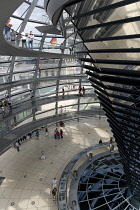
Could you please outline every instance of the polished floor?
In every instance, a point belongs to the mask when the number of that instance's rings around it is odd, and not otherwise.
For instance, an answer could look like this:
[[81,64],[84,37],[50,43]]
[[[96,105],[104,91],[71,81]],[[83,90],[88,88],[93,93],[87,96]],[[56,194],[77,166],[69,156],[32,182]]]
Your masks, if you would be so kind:
[[[78,153],[85,148],[98,143],[99,139],[101,139],[104,141],[108,141],[111,134],[110,129],[105,118],[100,119],[96,118],[91,118],[87,119],[81,119],[80,122],[74,121],[67,122],[65,128],[63,129],[64,133],[64,138],[59,140],[54,140],[53,132],[56,127],[54,126],[49,127],[49,136],[46,138],[44,129],[40,129],[40,139],[38,140],[33,136],[32,138],[27,140],[20,145],[20,149],[19,153],[15,148],[11,148],[0,157],[0,176],[5,178],[0,187],[0,210],[26,210],[30,209],[39,210],[56,210],[58,209],[56,201],[53,201],[51,193],[51,180],[56,177],[59,184],[59,179],[65,167],[70,160]],[[40,160],[41,152],[43,149],[46,156],[46,160]]]

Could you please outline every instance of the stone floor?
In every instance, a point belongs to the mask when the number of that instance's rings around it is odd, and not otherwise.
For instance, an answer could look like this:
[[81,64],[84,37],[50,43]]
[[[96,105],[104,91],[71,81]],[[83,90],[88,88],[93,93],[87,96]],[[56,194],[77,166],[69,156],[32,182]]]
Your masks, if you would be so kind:
[[[44,129],[40,130],[40,140],[36,140],[34,136],[21,144],[19,153],[15,148],[11,148],[0,157],[0,176],[5,178],[0,187],[0,210],[26,210],[30,209],[39,210],[58,210],[57,202],[53,201],[51,193],[51,180],[56,176],[58,181],[65,167],[70,160],[78,153],[85,148],[98,143],[99,139],[102,139],[104,143],[104,141],[108,141],[111,134],[111,132],[106,120],[106,118],[99,119],[95,118],[89,118],[87,119],[81,119],[80,122],[74,121],[67,122],[64,131],[64,138],[59,140],[54,140],[53,134],[55,127],[53,126],[49,127],[49,136],[46,138]],[[46,160],[40,160],[41,152],[43,149],[46,156]]]

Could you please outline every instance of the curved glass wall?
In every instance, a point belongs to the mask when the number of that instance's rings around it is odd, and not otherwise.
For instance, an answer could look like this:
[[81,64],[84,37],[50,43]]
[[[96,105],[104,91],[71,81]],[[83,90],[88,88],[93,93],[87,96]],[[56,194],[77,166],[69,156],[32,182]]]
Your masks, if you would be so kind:
[[[110,125],[114,133],[123,162],[124,169],[129,187],[138,201],[140,192],[139,169],[138,165],[140,161],[139,154],[140,149],[139,138],[139,119],[140,115],[139,102],[139,85],[140,75],[139,68],[140,64],[139,59],[139,40],[140,36],[139,29],[139,10],[140,6],[139,1],[130,1],[103,0],[95,1],[91,0],[77,1],[69,1],[69,5],[66,4],[59,18],[57,28],[61,31],[60,35],[49,32],[42,32],[40,27],[52,25],[44,9],[42,0],[36,0],[32,1],[26,1],[19,6],[11,15],[10,20],[14,34],[6,34],[2,27],[4,37],[1,37],[6,47],[10,49],[6,56],[0,56],[0,130],[2,138],[16,128],[25,125],[29,122],[37,122],[43,118],[60,115],[60,112],[76,110],[93,110],[99,107],[99,101],[90,86],[92,85],[106,113]],[[19,56],[11,56],[14,51],[18,52]],[[8,15],[8,10],[3,7],[3,11]],[[87,74],[91,84],[88,83],[85,73]],[[31,30],[33,33],[33,39],[29,34]],[[2,45],[1,49],[6,50]],[[82,91],[85,86],[85,92]],[[7,54],[3,51],[2,54]],[[13,36],[15,40],[12,40]],[[51,53],[57,53],[52,55]]]
[[[42,57],[36,54],[36,57],[32,56],[10,56],[7,54],[6,56],[0,55],[0,98],[1,102],[0,115],[0,133],[2,138],[15,129],[24,126],[28,123],[33,122],[46,118],[70,112],[94,109],[94,107],[99,108],[99,104],[91,86],[86,77],[85,71],[76,57],[65,58],[65,55],[60,58],[48,57],[46,56]],[[62,20],[59,26],[62,32],[58,35],[50,32],[46,33],[40,32],[36,27],[47,26],[52,24],[44,9],[44,0],[36,0],[34,1],[25,1],[11,14],[10,21],[11,27],[14,31],[16,40],[12,42],[11,38],[7,40],[10,46],[17,49],[31,51],[28,47],[29,38],[28,36],[31,30],[34,35],[33,44],[33,51],[44,52],[73,55],[73,51],[72,46],[75,40],[79,40],[79,37],[75,36],[75,30],[69,21],[66,26],[71,27],[66,31],[62,25]],[[78,89],[85,87],[85,94],[83,97],[81,89],[81,97]],[[26,39],[26,45],[22,43],[23,37]],[[31,95],[35,96],[32,102]],[[3,30],[3,34],[6,40],[5,33]],[[65,17],[68,15],[65,11]],[[22,31],[26,34],[23,36]]]

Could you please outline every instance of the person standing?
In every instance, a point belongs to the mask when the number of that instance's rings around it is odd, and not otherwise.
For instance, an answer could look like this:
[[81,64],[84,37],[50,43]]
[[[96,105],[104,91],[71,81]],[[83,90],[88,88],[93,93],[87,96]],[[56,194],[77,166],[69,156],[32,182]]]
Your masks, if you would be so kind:
[[110,137],[110,144],[114,143],[113,142],[113,137]]
[[45,160],[46,158],[45,153],[44,155],[44,150],[42,150],[41,153],[41,157],[40,158],[41,160]]
[[60,45],[60,49],[63,54],[64,51],[64,43],[61,43]]
[[59,127],[64,127],[65,125],[63,121],[60,121],[59,125],[61,126]]
[[85,96],[85,88],[83,87],[82,91],[83,89],[83,96]]
[[113,152],[114,150],[114,144],[110,144],[110,152]]
[[56,199],[57,188],[54,188],[52,191],[52,193],[53,201],[57,200]]
[[62,96],[63,100],[64,98],[65,93],[64,88],[62,88]]
[[41,77],[41,71],[40,67],[38,68],[39,78]]
[[3,102],[0,98],[0,107],[4,106],[3,105]]
[[8,116],[9,112],[9,110],[7,106],[5,106],[5,116]]
[[28,49],[32,49],[33,51],[33,45],[34,35],[31,30],[30,33],[28,35],[29,40],[28,41]]
[[82,90],[83,90],[80,86],[79,88],[79,95],[82,96]]
[[32,90],[30,90],[30,97],[32,104],[34,101],[34,95]]
[[19,151],[19,144],[20,143],[16,142],[15,145],[17,149],[18,153]]
[[18,145],[21,145],[21,140],[19,138],[17,142],[20,144]]
[[52,181],[52,186],[53,190],[55,188],[57,188],[57,180],[55,176],[54,179]]
[[10,108],[11,111],[12,109],[12,105],[11,100],[9,96],[5,97],[7,98],[7,101]]
[[100,139],[99,142],[100,146],[102,143],[102,139]]
[[1,110],[3,117],[6,117],[5,107],[4,104],[1,108]]
[[64,130],[60,129],[60,135],[62,139],[63,137],[63,131]]
[[26,135],[23,136],[23,141],[26,140],[27,136],[26,138]]
[[32,133],[30,133],[32,132],[28,133],[29,138],[32,138]]
[[60,137],[60,133],[57,129],[56,133],[56,137],[59,141]]
[[46,124],[45,132],[46,138],[48,135],[48,128]]
[[3,102],[6,107],[8,106],[8,102],[7,97],[3,99],[5,100]]
[[5,26],[5,36],[8,41],[12,40],[11,39],[10,32],[10,30],[12,26],[12,24],[10,24],[11,19],[8,19]]
[[16,32],[12,29],[11,28],[11,34],[10,32],[11,39],[11,41],[14,45],[16,41]]
[[36,139],[39,140],[39,132],[37,128],[36,133]]
[[56,137],[57,127],[54,132],[54,137],[56,140]]
[[20,31],[22,43],[22,47],[25,48],[23,47],[27,48],[26,35],[24,31]]

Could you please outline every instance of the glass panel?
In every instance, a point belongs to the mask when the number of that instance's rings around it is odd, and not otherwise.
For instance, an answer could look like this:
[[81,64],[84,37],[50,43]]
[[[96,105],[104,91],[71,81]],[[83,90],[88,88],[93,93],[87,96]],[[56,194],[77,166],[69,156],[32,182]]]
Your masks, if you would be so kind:
[[54,109],[55,109],[55,103],[50,103],[48,104],[39,106],[38,108],[37,106],[37,110],[36,115],[40,114],[44,112],[44,113],[48,111],[49,113],[49,110]]
[[25,111],[16,115],[16,123],[18,123],[24,120],[26,120],[24,119],[32,115],[32,110],[31,109],[26,111]]
[[40,120],[38,119],[49,117],[55,115],[55,110],[50,110],[52,111],[45,112],[41,114],[36,115],[36,120]]
[[78,100],[65,100],[67,101],[62,101],[58,102],[59,112],[60,113],[70,112],[73,111],[77,111],[77,106]]

